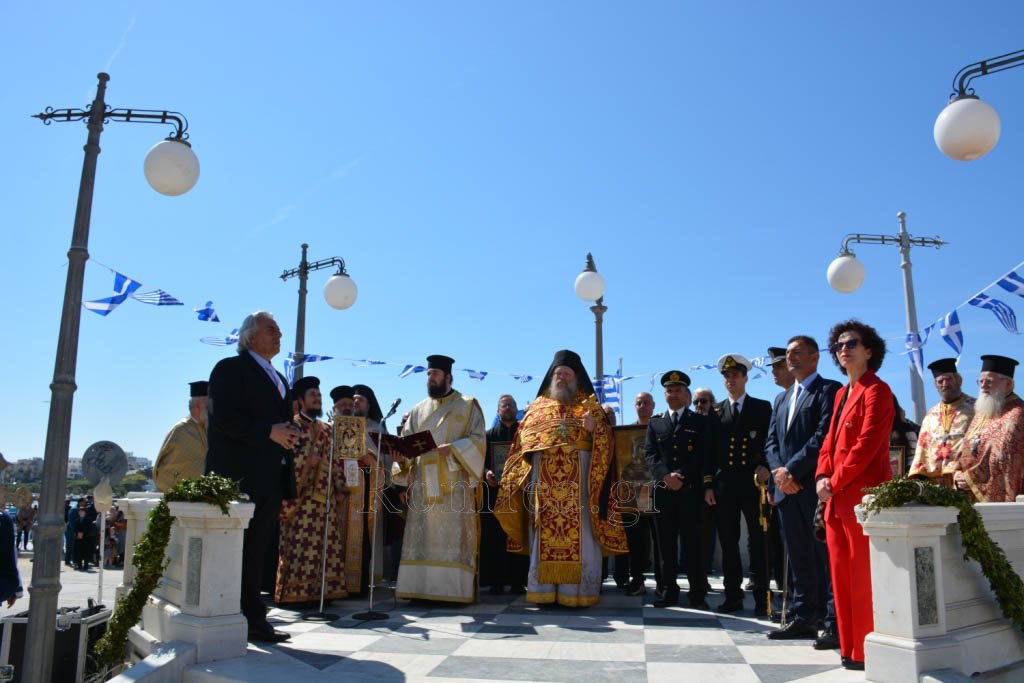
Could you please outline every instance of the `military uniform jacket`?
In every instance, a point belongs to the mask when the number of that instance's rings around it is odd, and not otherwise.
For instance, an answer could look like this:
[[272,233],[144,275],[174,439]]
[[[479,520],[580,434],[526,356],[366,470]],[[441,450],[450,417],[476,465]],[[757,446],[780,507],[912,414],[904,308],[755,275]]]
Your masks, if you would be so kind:
[[716,451],[710,419],[687,409],[680,416],[678,424],[674,427],[670,411],[652,417],[648,425],[645,444],[645,459],[656,481],[660,481],[666,475],[672,472],[681,473],[684,478],[683,483],[685,487],[695,486],[703,488],[711,485],[711,477],[705,475],[714,465]]
[[767,401],[747,395],[743,401],[743,406],[737,420],[733,418],[730,401],[726,399],[715,406],[720,422],[717,461],[714,477],[720,493],[739,495],[756,495],[757,490],[753,480],[754,472],[758,466],[767,466],[765,458],[765,443],[772,412],[772,405]]

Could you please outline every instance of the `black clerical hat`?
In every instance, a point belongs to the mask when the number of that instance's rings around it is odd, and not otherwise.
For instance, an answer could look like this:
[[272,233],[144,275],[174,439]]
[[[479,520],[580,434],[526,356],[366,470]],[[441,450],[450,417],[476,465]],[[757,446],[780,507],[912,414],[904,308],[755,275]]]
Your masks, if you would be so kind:
[[204,397],[208,396],[208,391],[209,381],[197,381],[189,383],[190,389],[190,397]]
[[949,373],[957,373],[958,371],[955,358],[944,358],[932,362],[927,367],[933,372],[933,377],[937,377],[942,374]]
[[1018,365],[1018,361],[1008,357],[989,354],[981,356],[982,364],[981,372],[989,371],[1004,375],[1011,378],[1014,376],[1015,366]]
[[344,398],[352,399],[354,395],[354,391],[352,387],[345,385],[340,385],[335,387],[331,390],[330,395],[332,402],[336,403],[340,400]]
[[664,386],[679,384],[689,387],[691,383],[690,377],[685,372],[674,370],[663,374],[660,381],[661,385]]
[[357,384],[352,387],[354,395],[364,396],[368,403],[368,408],[367,417],[375,421],[380,422],[383,416],[380,406],[374,392],[369,386],[362,384]]
[[294,399],[302,399],[307,391],[312,388],[319,388],[320,384],[320,380],[314,376],[304,376],[294,382],[292,389]]
[[587,395],[596,394],[593,385],[579,355],[569,349],[564,349],[557,352],[545,376],[542,381],[537,396],[543,396],[550,387],[554,372],[557,367],[563,366],[572,369],[576,375],[578,389],[583,391]]
[[786,359],[786,349],[781,347],[768,347],[767,352],[769,357],[767,361],[767,365],[772,366],[785,361]]
[[435,354],[427,357],[428,369],[439,369],[447,374],[451,374],[454,359],[444,355]]

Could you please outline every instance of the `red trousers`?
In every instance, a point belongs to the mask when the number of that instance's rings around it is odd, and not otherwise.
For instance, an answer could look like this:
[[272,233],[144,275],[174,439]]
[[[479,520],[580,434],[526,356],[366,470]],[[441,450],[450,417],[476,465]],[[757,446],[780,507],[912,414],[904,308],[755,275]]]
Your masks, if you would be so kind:
[[870,567],[869,542],[855,516],[839,517],[833,514],[826,519],[826,533],[835,609],[841,656],[863,662],[865,637],[873,630],[873,606]]

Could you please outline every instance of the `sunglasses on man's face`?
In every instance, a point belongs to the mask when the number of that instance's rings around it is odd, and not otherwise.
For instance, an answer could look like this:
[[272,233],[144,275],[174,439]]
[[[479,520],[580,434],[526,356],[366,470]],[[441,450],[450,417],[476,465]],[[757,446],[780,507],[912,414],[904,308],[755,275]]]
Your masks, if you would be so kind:
[[838,354],[843,349],[850,350],[857,348],[861,343],[861,339],[853,338],[845,341],[837,342],[830,347],[830,351],[834,354]]
[[699,399],[695,399],[694,403],[697,405],[702,405],[710,402],[709,399],[705,398],[697,398]]

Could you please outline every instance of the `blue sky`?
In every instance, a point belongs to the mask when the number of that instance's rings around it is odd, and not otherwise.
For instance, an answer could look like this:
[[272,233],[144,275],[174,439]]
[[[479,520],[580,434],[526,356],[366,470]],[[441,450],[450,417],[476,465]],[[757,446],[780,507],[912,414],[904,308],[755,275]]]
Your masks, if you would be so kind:
[[[226,334],[254,309],[273,310],[284,332],[283,351],[293,349],[298,282],[278,279],[309,242],[311,259],[342,256],[359,288],[358,302],[346,311],[332,311],[319,294],[329,270],[311,276],[305,351],[337,357],[307,368],[327,385],[368,383],[385,406],[398,396],[408,408],[425,395],[423,374],[399,380],[401,365],[446,352],[462,367],[491,372],[482,383],[456,373],[456,387],[479,398],[488,417],[506,391],[525,404],[538,385],[516,383],[507,373],[542,375],[556,349],[575,348],[593,372],[593,316],[572,288],[589,250],[606,280],[605,367],[622,358],[625,375],[646,375],[625,384],[627,421],[633,419],[631,395],[651,387],[648,374],[708,362],[729,351],[753,356],[799,332],[823,339],[835,321],[859,316],[894,341],[881,375],[909,405],[899,251],[867,244],[856,250],[868,273],[864,287],[848,296],[830,290],[824,272],[847,232],[896,233],[896,212],[905,210],[912,235],[942,235],[949,247],[912,250],[920,323],[936,319],[1024,260],[1019,180],[1024,144],[1024,69],[982,78],[975,87],[1003,118],[1003,139],[988,157],[968,164],[947,160],[932,143],[932,123],[948,98],[952,76],[965,63],[1019,49],[1023,9],[1016,3],[853,3],[657,2],[469,3],[185,3],[169,8],[154,2],[1,4],[0,54],[9,68],[0,101],[7,156],[0,275],[9,332],[0,342],[7,363],[0,448],[8,459],[42,456],[61,302],[86,130],[81,123],[42,125],[28,116],[47,107],[85,107],[94,95],[97,71],[110,71],[107,102],[114,107],[170,109],[185,113],[203,174],[191,193],[172,199],[150,191],[141,172],[146,150],[166,134],[159,126],[108,124],[102,139],[85,285],[86,298],[109,296],[113,277],[102,263],[187,302],[185,308],[158,308],[130,301],[106,318],[83,311],[70,455],[79,458],[90,443],[106,438],[153,459],[168,428],[186,412],[187,382],[202,378],[230,350],[201,344],[199,337]],[[961,368],[972,385],[982,352],[1021,356],[1021,343],[984,310],[961,309],[966,343]],[[212,299],[223,323],[198,322],[190,309]],[[769,377],[750,382],[749,393],[768,399],[776,393]],[[926,362],[950,353],[935,337],[925,348]],[[390,360],[398,365],[354,367],[345,357]],[[690,375],[722,393],[716,371]],[[1012,294],[990,292],[1022,311]],[[826,359],[823,374],[840,376]],[[927,381],[927,403],[938,397]]]

